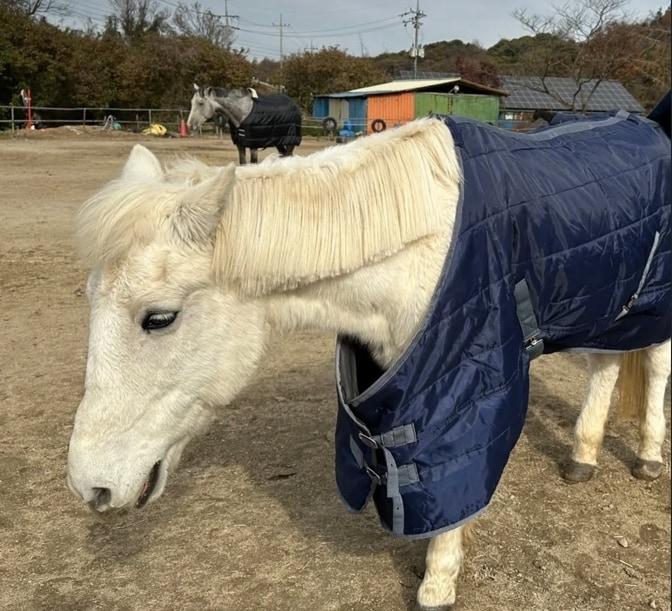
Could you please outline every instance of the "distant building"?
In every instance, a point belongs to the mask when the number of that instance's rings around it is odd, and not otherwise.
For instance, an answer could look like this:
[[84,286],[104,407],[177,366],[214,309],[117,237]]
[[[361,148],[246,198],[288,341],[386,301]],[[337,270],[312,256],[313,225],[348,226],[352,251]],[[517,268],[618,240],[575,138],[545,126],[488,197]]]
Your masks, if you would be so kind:
[[402,79],[344,92],[316,96],[313,105],[313,116],[322,120],[333,119],[339,128],[348,122],[355,132],[369,133],[404,123],[431,113],[450,114],[471,117],[485,122],[496,123],[500,113],[500,98],[507,94],[503,90],[465,80],[458,76],[445,78]]
[[[421,72],[414,79],[412,73],[403,72],[400,79],[349,91],[315,96],[312,115],[337,127],[349,126],[353,132],[369,133],[404,123],[431,113],[465,116],[507,128],[527,128],[541,113],[571,110],[573,96],[578,90],[573,78],[554,77],[516,76],[500,76],[501,85],[497,88],[465,80],[457,75]],[[577,95],[578,101],[573,108],[589,113],[622,110],[640,114],[645,110],[619,81],[604,80],[595,87],[595,80],[583,83]]]
[[[502,76],[501,87],[509,93],[502,101],[500,108],[500,120],[507,122],[531,122],[540,112],[547,111],[554,112],[572,110],[572,98],[577,91],[577,83],[573,78],[557,77],[547,77],[543,79],[536,76]],[[585,81],[578,90],[577,99],[574,109],[579,110],[583,109],[588,113],[622,110],[634,113],[643,113],[644,109],[619,81],[605,80],[595,86],[596,81]],[[546,87],[549,93],[544,92]]]

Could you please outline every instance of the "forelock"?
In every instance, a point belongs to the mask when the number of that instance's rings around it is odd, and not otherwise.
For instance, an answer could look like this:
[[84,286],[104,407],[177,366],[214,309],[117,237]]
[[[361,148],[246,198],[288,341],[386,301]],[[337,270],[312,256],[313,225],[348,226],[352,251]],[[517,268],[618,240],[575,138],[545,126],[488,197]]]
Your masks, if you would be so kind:
[[179,210],[189,188],[207,178],[209,174],[209,167],[195,159],[181,159],[168,168],[165,179],[144,183],[115,180],[109,183],[82,206],[77,217],[77,241],[80,253],[85,262],[93,267],[102,264],[116,262],[126,257],[132,250],[148,245],[163,233],[168,237],[168,227],[171,216]]

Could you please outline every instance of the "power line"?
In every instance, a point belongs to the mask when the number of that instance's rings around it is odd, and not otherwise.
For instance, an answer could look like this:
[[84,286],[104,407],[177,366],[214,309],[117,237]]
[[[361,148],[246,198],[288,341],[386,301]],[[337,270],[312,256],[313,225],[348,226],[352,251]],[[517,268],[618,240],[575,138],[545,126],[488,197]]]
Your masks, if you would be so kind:
[[[225,14],[220,14],[216,13],[209,9],[202,10],[198,10],[193,6],[187,6],[188,10],[202,16],[203,15],[210,15],[217,18],[223,19],[227,19],[228,7],[228,0],[225,0]],[[157,0],[161,3],[171,7],[172,8],[180,8],[179,3],[174,2],[170,0]],[[228,18],[238,18],[238,16],[234,15],[228,14]]]
[[71,9],[71,13],[88,18],[97,19],[106,19],[108,16],[108,14],[102,11],[99,7],[95,7],[85,3],[80,3],[76,10]]
[[260,23],[248,20],[248,19],[241,18],[240,21],[241,23],[250,25],[256,27],[271,28],[275,27],[273,25]]
[[[359,33],[366,33],[385,30],[398,27],[398,22],[375,27],[355,29],[338,33],[328,34],[324,33],[300,34],[294,34],[293,37],[298,38],[310,39],[319,38],[335,38],[352,35],[355,36]],[[246,33],[270,37],[276,38],[280,35],[276,33],[262,32],[258,30],[251,30],[246,28],[240,27],[239,30]]]
[[71,11],[70,16],[74,17],[75,19],[73,23],[73,29],[81,29],[83,22],[84,27],[88,27],[89,23],[93,24],[97,26],[101,26],[105,24],[105,20],[103,18],[95,17],[88,15],[84,13],[80,13],[75,11]]
[[[332,28],[303,31],[294,31],[293,38],[307,38],[336,37],[383,30],[392,27],[397,23],[388,23],[399,19],[399,14],[381,19]],[[257,27],[270,29],[279,27],[279,24],[264,24],[244,19],[236,15],[231,15],[228,11],[228,4],[229,0],[225,0],[225,14],[214,13],[211,9],[197,10],[192,7],[190,9],[200,15],[208,14],[218,18],[224,19],[228,27],[242,32],[270,37],[282,37],[285,32],[268,32],[238,27],[231,24],[230,20],[236,19],[240,23],[247,24]],[[178,8],[179,4],[171,0],[158,0],[159,2],[172,8]],[[381,27],[361,28],[369,25],[373,26],[378,25]]]
[[[305,46],[303,41],[292,34],[291,35],[290,33],[289,38],[293,39],[298,45],[298,49],[304,48],[305,50]],[[290,26],[289,25],[289,29],[294,32],[295,32],[294,28]]]
[[176,3],[169,0],[157,0],[161,3],[171,7],[172,8],[179,8],[179,5]]
[[106,17],[111,13],[106,13],[105,10],[98,6],[91,4],[87,2],[83,2],[79,1],[77,8],[80,12],[84,8],[87,12],[97,14],[100,16]]
[[[398,24],[399,15],[395,15],[383,19],[379,19],[367,22],[361,22],[356,24],[334,28],[323,29],[319,30],[298,31],[294,30],[294,37],[307,38],[323,36],[336,36],[348,34],[356,34],[360,31],[363,31],[362,26],[382,25],[392,21]],[[248,23],[258,27],[270,28],[279,27],[275,24],[269,25],[251,22],[241,18],[240,21],[243,24]],[[243,29],[243,31],[268,36],[278,37],[278,33]]]
[[[258,36],[264,36],[279,39],[279,52],[260,45],[254,45],[254,50],[268,53],[280,58],[281,64],[285,55],[286,38],[288,34],[287,29],[291,30],[290,38],[295,40],[301,48],[306,46],[300,39],[310,40],[310,50],[314,49],[313,40],[321,38],[334,38],[350,36],[359,36],[361,46],[361,34],[366,33],[386,30],[397,26],[399,15],[391,16],[380,19],[348,25],[313,30],[297,31],[280,16],[280,23],[264,24],[242,18],[229,12],[229,0],[224,0],[224,14],[218,14],[209,9],[196,10],[193,6],[189,9],[200,15],[210,15],[223,20],[227,29]],[[105,13],[98,7],[93,6],[87,2],[81,2],[78,10],[73,12],[78,18],[88,19],[103,24],[109,15]],[[157,0],[162,4],[173,9],[178,8],[181,4],[173,0]],[[265,31],[233,25],[234,19],[243,24],[249,24],[254,28],[277,29],[278,31]],[[403,16],[413,13],[410,11],[400,16]],[[342,11],[328,11],[321,13],[336,12]],[[420,17],[424,16],[423,12]]]
[[252,41],[242,40],[238,40],[236,44],[243,48],[252,50],[256,52],[261,52],[278,57],[279,57],[278,49],[273,49],[260,45],[259,45]]
[[245,45],[241,45],[243,51],[247,54],[253,54],[253,55],[267,58],[272,59],[275,61],[280,58],[277,51],[273,51],[258,49],[253,46]]
[[[399,0],[395,0],[394,2],[390,2],[390,0],[383,0],[372,4],[368,2],[366,4],[366,9],[368,10],[385,8],[389,10],[391,4],[396,4],[400,5],[403,3]],[[319,17],[336,14],[343,14],[343,8],[337,8],[331,10],[315,12],[316,11],[310,11],[310,15],[313,17]],[[274,8],[259,9],[245,6],[245,12],[259,14],[266,14],[274,12]],[[306,13],[304,9],[289,10],[283,9],[284,14],[290,13],[289,14],[296,17],[305,17]],[[239,0],[233,0],[235,3],[239,2]],[[400,6],[399,10],[402,10]]]

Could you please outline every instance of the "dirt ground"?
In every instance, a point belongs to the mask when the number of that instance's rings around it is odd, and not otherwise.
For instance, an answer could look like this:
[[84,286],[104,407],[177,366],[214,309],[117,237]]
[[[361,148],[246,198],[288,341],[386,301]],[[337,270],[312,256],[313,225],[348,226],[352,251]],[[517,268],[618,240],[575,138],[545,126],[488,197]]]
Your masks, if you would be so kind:
[[[86,273],[72,248],[73,218],[80,204],[109,178],[117,175],[133,143],[141,140],[164,159],[186,151],[215,164],[236,158],[231,144],[213,139],[161,139],[117,134],[104,137],[62,131],[25,138],[0,138],[0,608],[16,610],[170,610],[411,610],[423,570],[426,542],[397,540],[381,530],[373,511],[351,516],[337,498],[332,467],[335,408],[332,336],[304,334],[276,340],[254,384],[233,404],[221,410],[221,417],[207,435],[191,445],[161,500],[139,512],[96,518],[65,486],[65,461],[73,415],[82,393],[87,335]],[[634,424],[610,422],[598,476],[586,485],[567,486],[559,477],[558,464],[566,458],[586,379],[581,358],[562,355],[535,361],[528,422],[491,507],[480,520],[459,581],[458,611],[670,609],[670,470],[653,484],[634,480],[629,473],[637,440]],[[310,141],[299,149],[303,155],[324,145]],[[669,431],[664,459],[670,461]],[[626,548],[615,537],[626,537]]]

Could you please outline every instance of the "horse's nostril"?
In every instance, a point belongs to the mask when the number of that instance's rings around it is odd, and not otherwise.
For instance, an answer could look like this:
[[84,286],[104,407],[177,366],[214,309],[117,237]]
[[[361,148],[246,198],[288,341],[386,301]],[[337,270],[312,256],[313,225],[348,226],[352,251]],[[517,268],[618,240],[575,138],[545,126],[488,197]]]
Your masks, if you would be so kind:
[[95,509],[100,509],[110,504],[111,500],[111,491],[107,488],[93,488],[94,493],[94,497],[92,502]]

